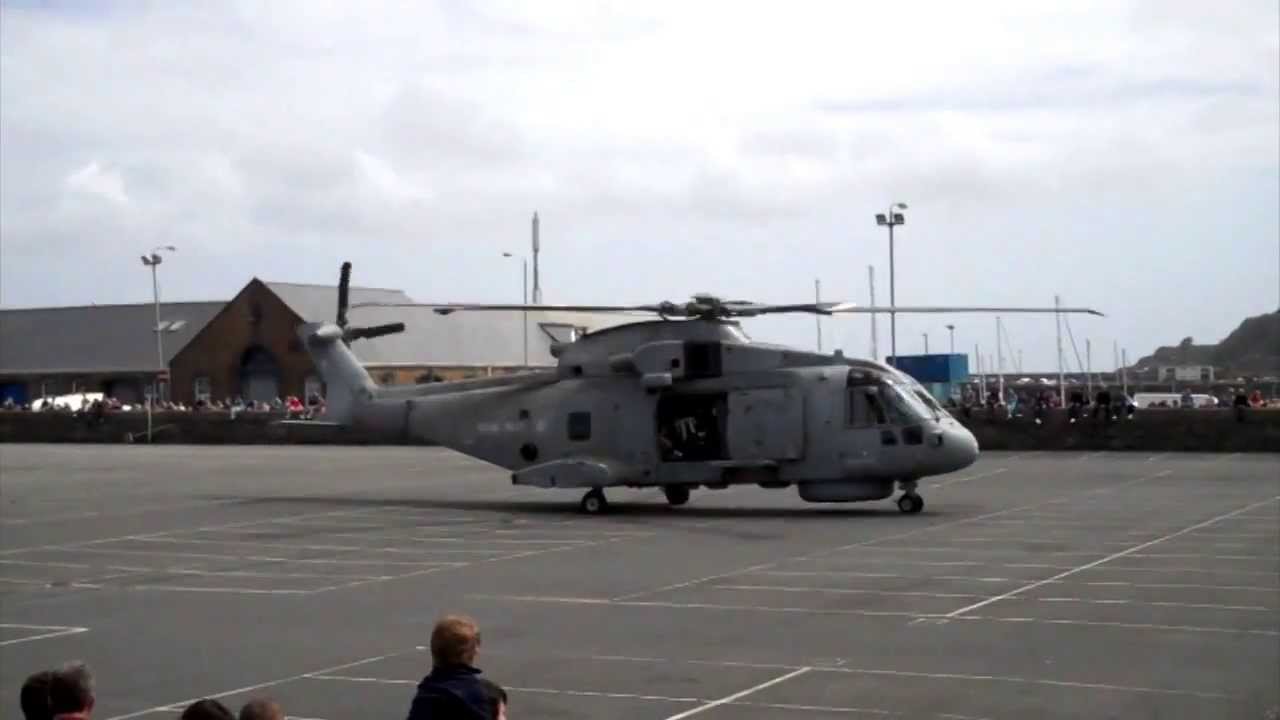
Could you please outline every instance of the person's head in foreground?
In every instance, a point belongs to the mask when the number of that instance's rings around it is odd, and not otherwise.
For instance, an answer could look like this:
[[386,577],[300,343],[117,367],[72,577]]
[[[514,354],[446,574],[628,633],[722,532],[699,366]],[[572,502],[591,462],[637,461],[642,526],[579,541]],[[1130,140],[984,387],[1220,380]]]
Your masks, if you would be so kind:
[[82,662],[72,662],[55,671],[50,679],[49,690],[50,716],[56,720],[84,720],[90,717],[95,704],[93,677],[87,666]]
[[180,716],[180,720],[235,720],[235,717],[227,707],[215,699],[205,698],[194,702],[187,707]]
[[52,720],[52,716],[50,700],[50,688],[54,674],[53,670],[43,670],[28,676],[20,690],[20,706],[25,720]]
[[285,715],[281,707],[275,702],[266,698],[255,698],[246,703],[240,710],[238,720],[285,720]]
[[480,643],[480,633],[477,623],[469,617],[457,615],[448,615],[437,622],[431,636],[430,645],[433,663],[437,667],[466,666],[474,666]]

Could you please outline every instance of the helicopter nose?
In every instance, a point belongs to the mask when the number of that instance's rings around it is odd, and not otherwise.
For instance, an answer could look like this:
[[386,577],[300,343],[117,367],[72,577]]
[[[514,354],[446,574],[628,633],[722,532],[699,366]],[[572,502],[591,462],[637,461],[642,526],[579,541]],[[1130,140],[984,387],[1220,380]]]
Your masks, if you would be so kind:
[[973,464],[979,457],[979,446],[975,436],[966,428],[958,424],[949,429],[947,439],[954,455],[955,469],[963,469]]
[[968,429],[958,423],[949,423],[935,430],[934,456],[932,460],[933,470],[938,473],[947,473],[967,468],[978,459],[979,449],[976,439]]

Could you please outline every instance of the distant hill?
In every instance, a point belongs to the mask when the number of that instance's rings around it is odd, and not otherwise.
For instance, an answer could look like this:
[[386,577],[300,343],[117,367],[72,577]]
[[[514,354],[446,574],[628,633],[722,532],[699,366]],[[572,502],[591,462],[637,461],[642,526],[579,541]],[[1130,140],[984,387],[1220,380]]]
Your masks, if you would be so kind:
[[1220,377],[1257,376],[1280,377],[1280,310],[1246,319],[1220,343],[1209,345],[1197,344],[1188,336],[1177,345],[1160,347],[1152,355],[1139,359],[1131,370],[1141,374],[1154,373],[1159,365],[1214,365]]

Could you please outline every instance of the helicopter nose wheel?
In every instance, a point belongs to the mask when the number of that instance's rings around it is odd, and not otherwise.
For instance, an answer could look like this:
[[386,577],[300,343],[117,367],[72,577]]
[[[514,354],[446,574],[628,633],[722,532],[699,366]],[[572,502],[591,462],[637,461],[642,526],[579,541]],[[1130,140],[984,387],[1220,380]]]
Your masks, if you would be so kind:
[[594,488],[585,494],[580,503],[580,508],[584,513],[591,514],[602,514],[608,510],[608,503],[606,498],[602,489],[598,488]]
[[900,486],[903,491],[897,502],[898,507],[902,513],[913,514],[921,512],[924,506],[923,498],[916,491],[917,484],[915,480],[906,480],[900,482]]
[[672,506],[679,506],[687,503],[690,497],[690,489],[686,486],[676,485],[662,487],[667,501]]

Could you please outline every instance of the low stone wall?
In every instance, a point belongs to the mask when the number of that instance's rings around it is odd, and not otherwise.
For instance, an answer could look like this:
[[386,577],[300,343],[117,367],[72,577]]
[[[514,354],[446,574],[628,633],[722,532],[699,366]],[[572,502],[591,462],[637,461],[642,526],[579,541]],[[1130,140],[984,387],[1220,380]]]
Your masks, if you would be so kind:
[[[1050,412],[1039,426],[1028,416],[1009,419],[980,410],[958,417],[975,434],[983,450],[1103,450],[1233,452],[1280,451],[1280,410],[1204,410],[1142,410],[1131,420],[1107,421],[1086,417],[1070,424],[1065,411]],[[158,413],[153,416],[154,442],[168,444],[338,444],[361,445],[403,444],[401,438],[379,438],[325,425],[279,424],[282,416],[248,413],[231,419],[226,413]],[[114,413],[96,421],[89,416],[54,413],[0,412],[0,442],[122,443],[147,441],[147,416],[142,413]]]
[[[271,444],[400,444],[326,425],[280,424],[284,416],[262,413],[243,413],[233,419],[226,413],[163,412],[152,415],[153,441],[158,444],[215,444],[238,445]],[[34,413],[0,412],[0,442],[47,443],[147,443],[147,414],[134,412],[109,414],[98,420],[89,415],[75,415],[63,413]]]
[[1188,409],[1141,410],[1129,420],[1121,416],[1115,420],[1085,416],[1070,424],[1067,411],[1053,411],[1046,414],[1042,424],[1037,425],[1030,415],[1005,419],[1002,413],[989,414],[984,410],[975,410],[969,417],[958,417],[974,434],[983,450],[1123,450],[1168,452],[1183,451],[1206,452],[1280,452],[1280,410],[1270,409]]

